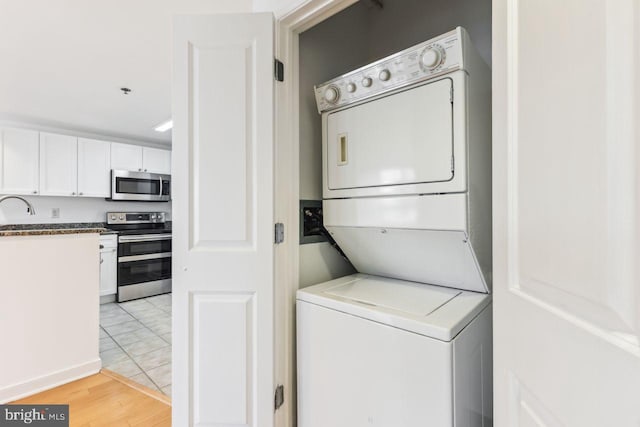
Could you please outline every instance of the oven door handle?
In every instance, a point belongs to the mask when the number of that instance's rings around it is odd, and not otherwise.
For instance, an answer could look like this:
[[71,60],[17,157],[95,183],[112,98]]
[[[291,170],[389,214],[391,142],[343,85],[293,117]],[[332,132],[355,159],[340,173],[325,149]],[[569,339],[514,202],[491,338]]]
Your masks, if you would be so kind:
[[169,258],[173,255],[169,252],[167,253],[161,253],[147,254],[130,256],[118,257],[118,263],[132,262],[137,261]]
[[171,234],[164,234],[160,235],[156,234],[150,234],[146,235],[123,236],[119,236],[119,242],[122,243],[146,242],[152,241],[156,241],[171,240],[172,237]]

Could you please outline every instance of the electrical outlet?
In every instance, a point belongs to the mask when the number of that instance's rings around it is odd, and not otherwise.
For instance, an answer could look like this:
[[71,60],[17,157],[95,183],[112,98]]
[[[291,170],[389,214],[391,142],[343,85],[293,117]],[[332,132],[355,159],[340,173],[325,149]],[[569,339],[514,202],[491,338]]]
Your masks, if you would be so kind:
[[51,218],[59,218],[60,216],[60,209],[58,208],[52,208],[51,211]]

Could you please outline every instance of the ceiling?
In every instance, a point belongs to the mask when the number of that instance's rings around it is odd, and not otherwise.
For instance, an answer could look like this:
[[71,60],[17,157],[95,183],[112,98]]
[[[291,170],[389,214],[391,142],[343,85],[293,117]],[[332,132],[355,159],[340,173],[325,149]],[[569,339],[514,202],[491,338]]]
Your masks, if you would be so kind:
[[[0,117],[72,130],[167,145],[171,143],[171,132],[159,133],[152,130],[155,126],[169,119],[171,114],[171,56],[171,16],[175,14],[200,14],[251,10],[251,0],[0,0]],[[120,87],[128,87],[133,91],[126,96],[121,92]]]

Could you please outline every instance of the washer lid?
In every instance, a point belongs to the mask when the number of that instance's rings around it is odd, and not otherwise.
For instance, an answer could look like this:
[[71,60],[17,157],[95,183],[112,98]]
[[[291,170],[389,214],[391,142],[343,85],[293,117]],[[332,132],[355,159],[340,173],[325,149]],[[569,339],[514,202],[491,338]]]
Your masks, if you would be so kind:
[[382,307],[418,316],[427,316],[462,292],[461,291],[442,287],[432,287],[425,291],[425,285],[411,282],[391,283],[390,279],[373,276],[365,278],[355,278],[351,281],[330,288],[324,291],[325,294],[331,295],[358,302],[378,307]]
[[308,302],[342,312],[444,341],[451,341],[491,300],[490,295],[369,275],[359,273],[299,290],[297,294],[298,301]]

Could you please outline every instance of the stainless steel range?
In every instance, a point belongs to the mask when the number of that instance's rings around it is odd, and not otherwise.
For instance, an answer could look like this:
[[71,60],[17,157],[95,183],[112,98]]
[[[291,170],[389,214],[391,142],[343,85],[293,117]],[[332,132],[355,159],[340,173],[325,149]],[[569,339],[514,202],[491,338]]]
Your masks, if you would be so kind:
[[171,228],[166,221],[166,214],[162,212],[108,212],[107,217],[108,228],[118,231],[118,244],[117,301],[121,302],[171,292],[171,264],[172,242]]

